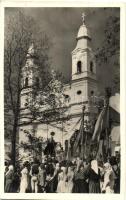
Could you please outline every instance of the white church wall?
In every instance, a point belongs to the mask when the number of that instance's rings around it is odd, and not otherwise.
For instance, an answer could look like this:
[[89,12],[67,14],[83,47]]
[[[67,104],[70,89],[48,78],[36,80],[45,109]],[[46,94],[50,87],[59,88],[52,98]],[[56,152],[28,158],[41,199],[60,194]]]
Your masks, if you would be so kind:
[[[74,82],[72,84],[71,95],[72,101],[71,99],[71,104],[75,103],[79,103],[85,101],[87,101],[87,80],[82,80],[84,81],[80,80],[82,81]],[[79,91],[81,91],[81,94],[78,94]]]

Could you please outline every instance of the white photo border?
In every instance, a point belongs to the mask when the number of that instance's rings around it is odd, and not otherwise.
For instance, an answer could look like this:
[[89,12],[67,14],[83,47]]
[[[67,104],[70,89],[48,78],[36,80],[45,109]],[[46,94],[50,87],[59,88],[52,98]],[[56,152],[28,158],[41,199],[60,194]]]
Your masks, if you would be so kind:
[[[27,0],[17,1],[8,1],[4,0],[0,2],[0,67],[0,123],[0,199],[38,199],[71,200],[85,199],[94,200],[103,199],[120,200],[125,200],[126,182],[126,122],[125,124],[126,118],[126,91],[125,87],[126,77],[126,54],[125,56],[126,48],[126,7],[125,3],[119,3],[116,1],[101,2],[93,1],[86,1],[88,2],[81,1],[63,0],[55,1],[49,0],[51,1],[35,1],[31,0],[31,1]],[[23,193],[25,194],[17,193],[4,193],[4,82],[4,26],[4,9],[7,7],[120,7],[120,44],[120,100],[121,122],[121,131],[120,129],[121,137],[121,190],[120,194],[71,194],[63,193],[65,194],[41,193],[36,194],[30,193]]]

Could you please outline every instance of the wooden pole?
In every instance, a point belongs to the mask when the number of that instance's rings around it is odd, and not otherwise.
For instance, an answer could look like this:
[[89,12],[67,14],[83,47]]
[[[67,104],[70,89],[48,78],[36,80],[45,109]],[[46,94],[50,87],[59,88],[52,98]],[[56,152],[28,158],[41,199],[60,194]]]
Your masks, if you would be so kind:
[[62,148],[63,146],[63,120],[62,122]]
[[84,116],[85,106],[83,106],[82,111],[82,136],[81,145],[82,159],[84,159]]
[[47,123],[47,140],[48,138],[48,121]]
[[106,135],[107,149],[107,153],[106,151],[107,154],[107,158],[109,156],[109,152],[110,142],[109,138],[110,124],[109,119],[110,121],[109,110],[109,100],[111,96],[111,88],[106,88],[106,99],[107,113],[107,121],[108,119],[107,124],[108,122],[106,129]]
[[[87,130],[84,131],[85,135],[85,141],[84,152],[86,158],[86,149],[87,145],[86,147],[87,143]],[[86,126],[87,128],[87,124],[86,122]]]

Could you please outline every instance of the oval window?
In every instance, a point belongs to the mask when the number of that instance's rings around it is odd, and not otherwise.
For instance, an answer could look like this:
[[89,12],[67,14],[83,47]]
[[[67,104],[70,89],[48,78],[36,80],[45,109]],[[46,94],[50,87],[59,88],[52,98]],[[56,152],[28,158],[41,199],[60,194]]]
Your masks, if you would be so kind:
[[24,103],[25,108],[27,105],[28,107],[28,103]]
[[79,95],[83,92],[80,90],[78,92],[77,90],[77,95]]
[[94,91],[93,90],[89,93],[92,95],[94,95]]

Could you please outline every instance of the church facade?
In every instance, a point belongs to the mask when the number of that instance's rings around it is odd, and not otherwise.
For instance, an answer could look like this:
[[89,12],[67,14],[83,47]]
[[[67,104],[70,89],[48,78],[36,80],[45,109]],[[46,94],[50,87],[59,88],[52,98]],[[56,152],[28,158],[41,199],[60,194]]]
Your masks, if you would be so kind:
[[[26,63],[22,70],[22,84],[26,84],[21,94],[21,109],[20,116],[22,116],[20,120],[19,131],[19,143],[27,140],[23,130],[31,131],[34,127],[35,132],[34,134],[38,137],[42,137],[46,139],[50,137],[50,133],[54,131],[55,135],[54,138],[56,142],[60,142],[64,148],[66,139],[68,141],[74,132],[80,128],[80,123],[81,123],[80,119],[83,113],[85,129],[90,130],[87,128],[89,125],[90,129],[98,113],[97,107],[96,107],[91,99],[94,99],[91,97],[97,96],[98,91],[97,78],[97,74],[95,58],[92,48],[92,39],[89,31],[85,23],[84,16],[83,18],[83,22],[78,31],[76,39],[76,45],[75,49],[71,52],[72,60],[72,69],[71,80],[69,84],[64,84],[64,92],[67,103],[67,114],[69,115],[69,119],[65,122],[59,123],[57,121],[47,124],[35,122],[30,123],[29,119],[31,114],[28,111],[26,97],[27,99],[27,94],[31,92],[31,87],[33,82],[39,83],[39,77],[38,66],[34,64],[34,59],[36,59],[34,55],[34,48],[31,44],[27,56]],[[26,123],[20,123],[25,122]]]

